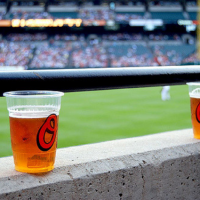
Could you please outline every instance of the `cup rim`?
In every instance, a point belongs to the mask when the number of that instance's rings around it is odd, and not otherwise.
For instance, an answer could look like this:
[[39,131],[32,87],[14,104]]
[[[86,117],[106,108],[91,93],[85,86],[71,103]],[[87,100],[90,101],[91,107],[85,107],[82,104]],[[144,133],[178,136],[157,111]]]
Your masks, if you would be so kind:
[[7,97],[18,98],[43,98],[56,97],[60,97],[64,95],[64,93],[59,91],[42,90],[21,90],[17,91],[13,91],[5,92],[4,91],[3,96]]
[[187,82],[189,83],[185,83],[188,85],[200,85],[200,82]]

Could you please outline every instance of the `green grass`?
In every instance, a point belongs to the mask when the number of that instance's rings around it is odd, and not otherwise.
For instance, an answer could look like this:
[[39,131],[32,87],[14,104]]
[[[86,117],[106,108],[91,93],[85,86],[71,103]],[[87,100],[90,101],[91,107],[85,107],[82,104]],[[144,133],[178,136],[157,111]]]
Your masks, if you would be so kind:
[[[170,92],[171,96],[171,100],[165,102],[161,101],[160,93],[161,87],[142,88],[130,89],[86,92],[66,93],[62,99],[62,103],[59,120],[59,127],[58,148],[104,141],[138,136],[162,132],[187,128],[191,128],[190,111],[189,99],[187,86],[172,86]],[[0,156],[5,156],[12,155],[10,140],[9,129],[8,114],[6,108],[6,103],[5,98],[0,98]]]

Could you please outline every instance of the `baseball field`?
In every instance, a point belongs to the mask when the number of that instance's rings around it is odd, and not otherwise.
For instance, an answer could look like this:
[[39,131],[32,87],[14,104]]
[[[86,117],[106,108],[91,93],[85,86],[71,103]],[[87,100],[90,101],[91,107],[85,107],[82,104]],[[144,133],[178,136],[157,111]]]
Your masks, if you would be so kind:
[[[186,85],[180,86],[171,86],[170,92],[171,98],[169,101],[162,101],[160,95],[161,87],[139,88],[114,90],[98,91],[87,92],[67,93],[62,98],[62,104],[59,119],[58,142],[58,148],[99,142],[124,138],[133,137],[180,129],[191,128],[190,111],[188,89]],[[5,97],[0,97],[0,157],[12,155],[9,128],[9,121]]]

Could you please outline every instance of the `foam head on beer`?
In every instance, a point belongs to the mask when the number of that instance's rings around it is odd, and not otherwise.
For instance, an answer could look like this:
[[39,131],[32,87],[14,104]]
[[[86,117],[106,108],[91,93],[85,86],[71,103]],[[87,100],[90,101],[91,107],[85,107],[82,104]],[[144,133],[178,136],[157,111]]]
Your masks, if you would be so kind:
[[58,132],[58,126],[59,112],[61,105],[61,98],[64,94],[62,92],[52,91],[14,91],[12,92],[7,92],[3,94],[6,98],[7,102],[7,106],[9,113],[10,128],[11,142],[15,166],[16,170],[21,172],[32,173],[46,172],[52,170],[54,167],[56,153]]

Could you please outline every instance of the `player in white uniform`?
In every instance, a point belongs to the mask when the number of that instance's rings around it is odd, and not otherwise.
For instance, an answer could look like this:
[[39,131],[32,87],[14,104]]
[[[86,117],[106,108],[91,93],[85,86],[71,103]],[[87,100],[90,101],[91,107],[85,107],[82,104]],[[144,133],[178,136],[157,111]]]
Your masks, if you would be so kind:
[[161,93],[161,98],[163,101],[170,100],[170,86],[163,86]]

